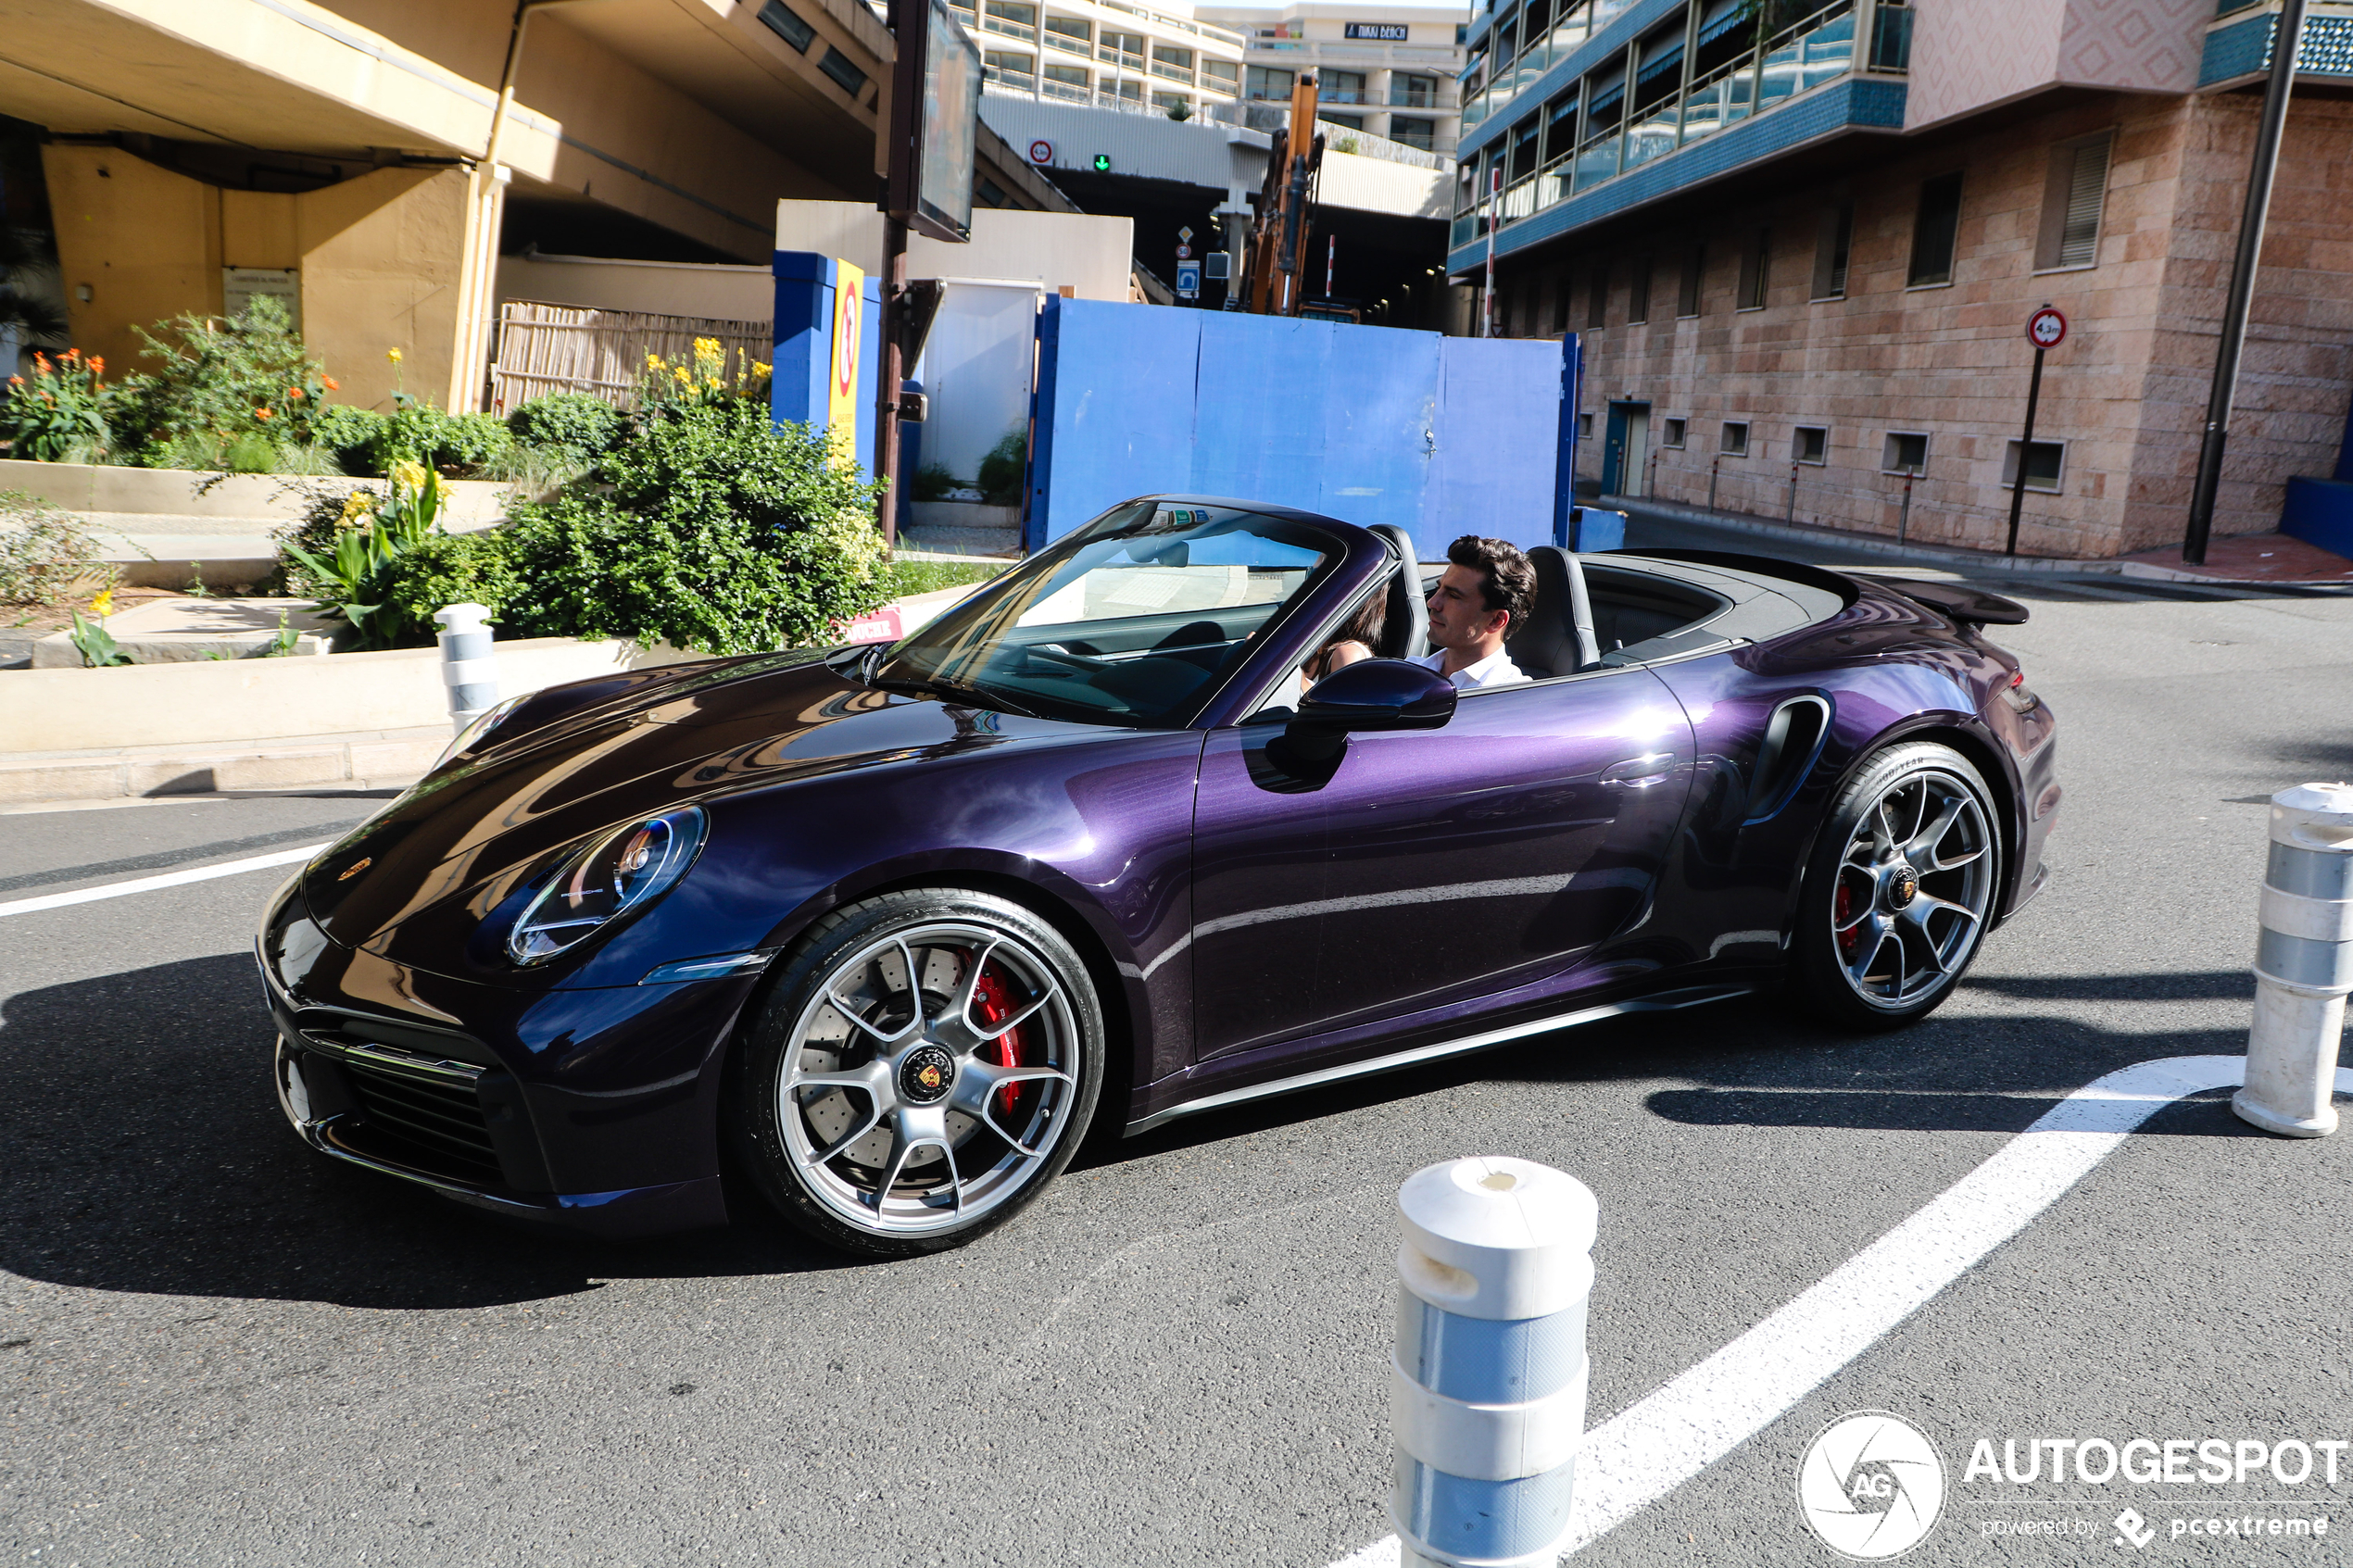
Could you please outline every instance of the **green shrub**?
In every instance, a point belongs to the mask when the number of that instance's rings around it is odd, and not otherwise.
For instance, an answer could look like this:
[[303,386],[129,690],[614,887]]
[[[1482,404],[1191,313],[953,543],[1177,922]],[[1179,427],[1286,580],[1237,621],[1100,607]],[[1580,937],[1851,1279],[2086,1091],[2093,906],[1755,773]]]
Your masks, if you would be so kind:
[[576,392],[553,392],[522,404],[508,416],[507,426],[519,445],[561,454],[579,466],[586,466],[608,451],[622,435],[623,419],[619,409],[595,396]]
[[894,598],[989,582],[1012,567],[1012,561],[989,559],[950,561],[927,559],[896,560],[888,568],[887,596]]
[[395,463],[405,460],[431,468],[472,470],[490,465],[510,449],[514,441],[504,421],[489,414],[450,415],[428,403],[411,399],[402,401],[366,450],[365,460],[371,475],[387,472]]
[[934,463],[924,465],[915,475],[911,485],[911,495],[914,501],[922,503],[940,502],[947,499],[950,492],[962,486],[962,483],[943,465]]
[[[497,535],[518,583],[497,605],[507,635],[607,635],[724,655],[819,645],[831,640],[837,626],[886,602],[891,591],[873,519],[874,487],[834,461],[824,442],[801,427],[775,428],[761,400],[728,396],[670,407],[598,466],[597,485],[573,485],[547,503],[518,506],[514,522]],[[418,606],[443,590],[439,554],[418,559],[419,583],[394,589],[399,602]],[[471,558],[466,566],[483,604],[506,583],[503,567]]]
[[278,444],[262,433],[247,433],[233,437],[222,445],[219,467],[227,471],[240,473],[268,473],[276,470],[279,458]]
[[159,332],[138,331],[161,369],[127,377],[108,413],[116,446],[150,466],[187,466],[192,458],[211,458],[200,466],[218,466],[242,436],[304,445],[310,441],[315,414],[335,386],[294,332],[281,304],[259,295],[232,320],[189,313],[159,324]]
[[1026,433],[1019,428],[1008,433],[980,462],[977,483],[983,504],[1000,507],[1021,505],[1026,480]]
[[316,445],[332,452],[345,471],[357,475],[380,476],[383,470],[369,468],[377,445],[383,439],[386,417],[374,409],[332,403],[316,410],[312,417],[312,434]]
[[0,490],[0,604],[48,607],[111,587],[120,574],[115,568],[98,558],[98,546],[74,513],[23,492]]
[[529,601],[517,537],[503,529],[456,534],[434,534],[421,541],[403,555],[389,583],[387,601],[409,625],[431,628],[434,612],[452,604],[470,602],[485,606],[507,635],[540,634],[512,632],[505,623],[509,606],[522,608]]

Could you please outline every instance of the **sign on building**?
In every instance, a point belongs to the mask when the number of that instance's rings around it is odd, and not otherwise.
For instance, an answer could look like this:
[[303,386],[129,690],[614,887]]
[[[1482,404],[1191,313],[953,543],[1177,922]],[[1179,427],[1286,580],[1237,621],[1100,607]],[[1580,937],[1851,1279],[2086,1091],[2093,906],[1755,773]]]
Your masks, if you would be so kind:
[[1408,25],[1401,23],[1349,22],[1344,25],[1344,36],[1348,39],[1402,43],[1408,41]]
[[242,313],[253,298],[265,295],[275,299],[283,307],[294,332],[299,336],[301,322],[298,269],[223,267],[223,316],[233,319]]

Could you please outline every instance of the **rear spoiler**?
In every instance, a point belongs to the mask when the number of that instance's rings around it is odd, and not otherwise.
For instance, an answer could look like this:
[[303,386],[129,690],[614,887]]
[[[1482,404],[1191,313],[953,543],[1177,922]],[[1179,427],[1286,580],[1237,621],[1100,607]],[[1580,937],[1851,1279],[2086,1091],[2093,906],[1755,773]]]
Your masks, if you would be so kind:
[[1931,581],[1869,574],[1867,578],[1963,625],[2020,625],[2029,621],[2029,608],[2014,600],[1959,583]]

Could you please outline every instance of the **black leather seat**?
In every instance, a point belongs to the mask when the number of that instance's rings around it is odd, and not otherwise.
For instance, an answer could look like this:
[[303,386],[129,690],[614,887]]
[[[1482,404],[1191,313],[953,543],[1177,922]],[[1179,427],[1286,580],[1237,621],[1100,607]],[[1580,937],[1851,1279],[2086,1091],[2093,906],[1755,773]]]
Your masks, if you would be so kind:
[[1533,680],[1575,673],[1598,664],[1599,653],[1581,568],[1575,556],[1556,546],[1541,546],[1528,551],[1536,580],[1535,601],[1523,627],[1507,635],[1504,648],[1520,670]]

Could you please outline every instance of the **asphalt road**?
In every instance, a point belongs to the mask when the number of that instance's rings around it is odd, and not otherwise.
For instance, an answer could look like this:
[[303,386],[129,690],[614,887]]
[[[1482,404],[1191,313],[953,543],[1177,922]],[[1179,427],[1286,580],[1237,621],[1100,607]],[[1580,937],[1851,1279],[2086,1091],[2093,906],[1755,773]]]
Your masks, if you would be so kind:
[[[279,872],[259,872],[0,920],[0,1549],[44,1563],[294,1563],[1265,1564],[1320,1568],[1388,1534],[1386,1377],[1398,1183],[1422,1164],[1472,1152],[1520,1154],[1572,1171],[1601,1198],[1590,1420],[1605,1420],[1725,1344],[1934,1198],[2077,1086],[2149,1058],[2243,1051],[2268,792],[2353,771],[2353,599],[2037,583],[2032,622],[2005,638],[2060,715],[2068,796],[2043,897],[1989,941],[1968,984],[1927,1023],[1889,1038],[1835,1038],[1763,1001],[1600,1025],[1467,1060],[1175,1126],[1087,1159],[1016,1223],[960,1252],[911,1264],[848,1264],[756,1221],[727,1233],[621,1248],[518,1235],[302,1149],[273,1104],[248,933]],[[1590,1563],[1827,1564],[1793,1497],[1798,1457],[1835,1415],[1882,1408],[1920,1425],[1951,1468],[1944,1518],[1909,1562],[2065,1562],[2117,1554],[2108,1521],[2129,1502],[2153,1524],[2152,1561],[2339,1562],[2353,1528],[2353,1451],[2333,1485],[2010,1486],[1961,1477],[1978,1438],[2353,1439],[2346,1208],[2353,1139],[2267,1140],[2209,1096],[2165,1110],[2045,1214],[1729,1459],[1585,1549]],[[0,901],[306,843],[371,809],[370,800],[307,796],[0,816]],[[2327,1517],[2326,1538],[2171,1537],[2171,1519]],[[2092,1537],[1988,1537],[1985,1521],[2082,1518]]]

